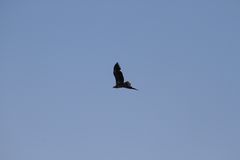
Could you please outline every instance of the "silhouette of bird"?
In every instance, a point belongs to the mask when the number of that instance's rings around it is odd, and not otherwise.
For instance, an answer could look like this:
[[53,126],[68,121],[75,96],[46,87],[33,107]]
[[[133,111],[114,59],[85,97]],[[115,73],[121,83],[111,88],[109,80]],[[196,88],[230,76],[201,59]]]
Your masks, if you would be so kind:
[[130,82],[128,81],[124,82],[124,77],[121,71],[121,68],[119,64],[118,65],[118,61],[114,66],[113,71],[114,77],[115,75],[116,85],[112,87],[114,88],[124,88],[137,90],[137,89],[132,87]]

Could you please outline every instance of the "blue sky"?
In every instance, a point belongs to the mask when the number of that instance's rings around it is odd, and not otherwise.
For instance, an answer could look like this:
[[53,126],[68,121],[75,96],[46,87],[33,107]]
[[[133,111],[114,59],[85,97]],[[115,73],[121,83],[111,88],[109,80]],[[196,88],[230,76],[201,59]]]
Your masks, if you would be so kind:
[[[239,72],[240,50],[240,3],[236,0],[168,1],[140,0],[116,1],[46,0],[37,1],[33,0],[11,1],[1,0],[0,5],[0,69],[1,73],[0,84],[0,160],[50,160],[54,159],[63,160],[69,159],[96,160],[160,160],[240,160],[240,136],[240,107],[240,76]],[[113,65],[118,61],[126,78],[140,91],[112,88],[115,82],[112,72]]]

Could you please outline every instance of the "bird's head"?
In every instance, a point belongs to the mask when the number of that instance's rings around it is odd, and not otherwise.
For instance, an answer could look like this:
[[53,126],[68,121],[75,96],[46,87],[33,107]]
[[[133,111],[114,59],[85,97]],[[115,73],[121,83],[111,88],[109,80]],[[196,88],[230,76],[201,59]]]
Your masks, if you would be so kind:
[[112,87],[114,88],[121,88],[123,86],[116,84],[116,85]]

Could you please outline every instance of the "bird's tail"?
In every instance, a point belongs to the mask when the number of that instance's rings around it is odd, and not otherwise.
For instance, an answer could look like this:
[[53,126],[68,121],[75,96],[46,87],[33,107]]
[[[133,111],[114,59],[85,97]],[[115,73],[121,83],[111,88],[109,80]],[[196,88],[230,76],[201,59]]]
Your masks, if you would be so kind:
[[139,90],[131,86],[131,83],[128,81],[127,80],[124,84],[126,88],[130,89]]

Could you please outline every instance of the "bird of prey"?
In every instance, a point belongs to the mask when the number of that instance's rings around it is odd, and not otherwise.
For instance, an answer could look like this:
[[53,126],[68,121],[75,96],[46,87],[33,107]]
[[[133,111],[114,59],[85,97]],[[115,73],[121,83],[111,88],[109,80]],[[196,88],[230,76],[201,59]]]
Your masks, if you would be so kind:
[[115,77],[116,83],[115,87],[114,85],[113,88],[124,88],[137,90],[137,89],[132,87],[130,82],[128,81],[124,82],[124,77],[121,71],[120,65],[117,63],[114,65],[113,72],[113,73]]

